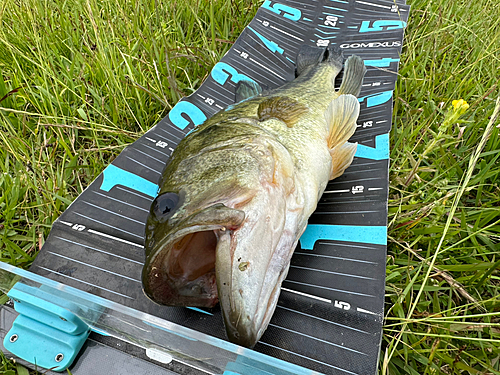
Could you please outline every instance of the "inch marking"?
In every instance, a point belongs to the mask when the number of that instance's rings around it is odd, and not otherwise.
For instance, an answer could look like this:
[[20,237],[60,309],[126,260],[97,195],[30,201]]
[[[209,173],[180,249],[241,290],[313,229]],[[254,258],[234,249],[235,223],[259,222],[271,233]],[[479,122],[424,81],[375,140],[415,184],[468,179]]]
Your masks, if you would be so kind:
[[88,232],[91,233],[95,234],[108,238],[118,241],[128,244],[138,247],[142,249],[144,248],[144,246],[117,237],[104,233],[92,229],[88,229]]
[[[266,62],[267,64],[271,64],[277,69],[281,69],[285,74],[288,68],[289,69],[287,64],[284,63],[278,56],[274,55],[273,55],[277,60],[277,62],[267,58]],[[254,46],[245,41],[244,42],[248,48],[248,50],[253,50],[255,51],[254,56],[259,56],[264,57],[261,52],[257,50]],[[261,77],[262,76],[262,72],[253,70],[252,68],[253,64],[249,64],[245,66],[245,68],[246,69],[255,73],[259,76]],[[276,85],[282,85],[282,81],[277,81]],[[281,67],[278,63],[285,65],[285,68]],[[270,78],[265,77],[269,80],[271,80],[271,78]]]
[[249,58],[251,61],[268,71],[272,73],[284,81],[285,81],[285,78],[281,76],[272,70],[260,63],[254,59],[253,58]]
[[[182,138],[174,135],[175,134],[173,134],[162,128],[158,127],[154,129],[157,129],[164,132],[165,133],[175,138],[177,138],[177,142],[178,142],[183,139]],[[171,142],[175,143],[176,142],[168,138],[165,138],[170,142]]]
[[45,267],[41,266],[37,266],[40,268],[50,272],[76,281],[85,284],[104,290],[111,293],[119,295],[126,298],[131,299],[133,300],[134,298],[111,290],[103,287],[101,287],[91,283],[75,278]]
[[312,315],[296,310],[291,309],[280,305],[276,307],[293,312],[319,320],[328,323],[345,328],[351,330],[366,334],[372,334],[369,332],[365,331],[345,325],[332,321]]
[[203,310],[199,308],[195,307],[186,306],[186,308],[199,312],[209,315],[213,316],[213,314],[209,312]]
[[[186,100],[184,100],[179,102],[172,108],[168,114],[168,116],[171,122],[180,129],[183,130],[192,122],[195,126],[202,124],[207,118],[207,117],[200,108]],[[182,115],[186,115],[190,120],[185,119]]]
[[344,12],[346,12],[349,10],[337,8],[328,6],[325,6],[325,8],[331,9]]
[[346,190],[338,190],[324,191],[324,193],[347,193],[345,192],[349,193],[351,191],[348,189],[344,189]]
[[329,255],[318,254],[308,253],[304,253],[295,251],[294,254],[301,255],[318,257],[322,257],[331,259],[335,259],[348,261],[364,263],[378,265],[378,263],[369,261],[356,259],[350,258],[333,256]]
[[406,22],[397,20],[378,20],[373,22],[372,26],[370,26],[370,21],[362,21],[361,25],[359,29],[359,33],[372,32],[381,32],[393,30],[398,29],[404,29],[406,26]]
[[367,313],[368,314],[375,315],[379,316],[380,314],[375,313],[364,309],[358,307],[356,310],[359,312]]
[[336,246],[342,246],[351,248],[354,247],[366,249],[378,250],[377,248],[366,246],[357,245],[347,244],[337,243],[323,242],[319,241],[318,244]]
[[133,205],[127,202],[120,200],[116,198],[111,197],[96,191],[93,191],[93,194],[94,193],[108,199],[116,201],[131,207],[138,209],[142,211],[149,212],[149,210],[138,206]]
[[[147,144],[143,144],[142,146],[159,153],[167,157],[168,159],[169,154],[167,153],[162,152],[160,148],[159,150],[158,147],[162,147],[163,146],[160,146],[162,141],[158,141],[158,142],[156,145],[157,147],[153,147]],[[165,164],[167,162],[165,161],[161,163]],[[165,142],[164,143],[165,145],[169,145]]]
[[156,161],[162,164],[165,164],[165,161],[163,161],[152,156],[136,148],[135,151],[136,151]]
[[100,221],[89,217],[80,213],[77,212],[73,212],[77,215],[86,218],[86,219],[112,228],[130,235],[142,239],[140,240],[144,240],[143,236],[140,236],[136,234],[129,232],[117,227],[111,225]]
[[115,212],[104,208],[94,204],[86,201],[82,201],[82,203],[84,203],[109,213],[113,215],[115,215],[131,221],[139,224],[143,225],[146,224],[142,221],[136,220],[131,218],[124,215],[119,214]]
[[[399,62],[400,60],[401,59],[387,58],[381,58],[383,59],[369,60],[364,60],[364,62],[365,66],[378,67],[390,67],[390,64],[393,62]],[[372,85],[375,86],[375,84]]]
[[147,200],[149,202],[153,201],[151,200],[152,196],[148,195],[148,197],[146,197],[133,191],[128,190],[123,188],[124,187],[118,186],[116,188],[125,192],[129,193]]
[[334,291],[336,292],[356,295],[375,298],[377,296],[367,294],[350,291],[338,289],[327,287],[311,284],[295,281],[286,279],[285,282],[287,282],[306,286],[316,288]]
[[304,40],[296,36],[278,28],[272,25],[270,25],[270,29],[271,28],[284,34],[298,40],[303,42]]
[[128,156],[124,156],[128,159],[140,165],[145,168],[154,172],[161,175],[161,172],[146,165]]
[[366,100],[366,105],[367,107],[371,107],[379,105],[385,103],[391,99],[393,94],[393,90],[388,90],[390,91],[386,91],[379,93],[370,95],[363,97],[357,99],[360,103]]
[[391,10],[391,7],[378,4],[366,2],[358,0],[355,2],[367,5],[369,5],[382,8]]
[[384,188],[378,187],[371,187],[373,188],[368,188],[368,191],[372,191],[381,190]]
[[[108,252],[101,249],[96,248],[67,239],[59,236],[54,236],[57,238],[63,241],[87,248],[103,253],[123,259],[137,264],[141,265],[145,264],[143,262],[135,261],[135,260],[111,253]],[[90,229],[89,232],[91,231]]]
[[214,80],[222,86],[228,79],[235,84],[242,80],[252,81],[252,82],[256,83],[254,80],[243,74],[238,73],[236,69],[226,63],[222,62],[218,62],[211,71],[211,75]]
[[377,279],[369,277],[343,273],[331,271],[324,270],[311,268],[299,266],[291,265],[292,268],[302,269],[305,270],[314,271],[342,276],[357,278],[371,280],[377,280]]
[[322,302],[331,303],[332,303],[332,300],[323,298],[318,296],[316,296],[298,291],[285,288],[282,287],[281,290],[285,290],[286,291],[304,296],[322,301]]
[[272,5],[270,0],[265,0],[262,6],[263,8],[268,9],[268,10],[293,21],[297,21],[300,20],[301,16],[301,12],[300,10],[283,4],[277,3],[277,2]]

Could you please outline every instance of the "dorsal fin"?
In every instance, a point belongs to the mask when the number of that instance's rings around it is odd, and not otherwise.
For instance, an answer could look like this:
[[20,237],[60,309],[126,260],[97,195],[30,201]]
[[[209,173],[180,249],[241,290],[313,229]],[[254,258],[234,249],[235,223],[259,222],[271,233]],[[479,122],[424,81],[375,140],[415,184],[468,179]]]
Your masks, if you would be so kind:
[[236,83],[235,98],[235,102],[238,103],[244,100],[258,95],[262,93],[262,89],[260,85],[253,81],[243,80]]
[[258,116],[260,121],[264,121],[273,118],[281,120],[289,127],[293,127],[300,118],[301,115],[305,114],[308,110],[308,107],[294,99],[287,97],[271,97],[261,102],[258,108]]

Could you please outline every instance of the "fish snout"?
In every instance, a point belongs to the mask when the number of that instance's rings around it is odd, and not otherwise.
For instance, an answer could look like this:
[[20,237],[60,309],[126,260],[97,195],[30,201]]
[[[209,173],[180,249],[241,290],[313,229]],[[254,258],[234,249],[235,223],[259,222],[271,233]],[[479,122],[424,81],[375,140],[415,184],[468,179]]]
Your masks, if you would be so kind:
[[262,332],[249,315],[243,317],[236,313],[234,314],[229,314],[229,316],[224,315],[224,319],[226,330],[227,335],[229,340],[235,344],[250,348],[253,348],[257,342],[260,338],[260,332]]

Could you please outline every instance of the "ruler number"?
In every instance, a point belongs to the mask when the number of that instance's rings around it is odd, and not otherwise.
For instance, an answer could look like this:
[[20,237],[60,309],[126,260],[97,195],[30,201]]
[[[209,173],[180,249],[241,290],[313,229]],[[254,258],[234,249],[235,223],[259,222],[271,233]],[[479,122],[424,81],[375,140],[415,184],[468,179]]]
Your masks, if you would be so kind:
[[318,39],[316,43],[318,47],[326,47],[328,46],[330,41],[328,40]]
[[363,193],[364,189],[364,186],[353,186],[351,189],[351,193],[355,195],[355,194],[359,193]]
[[72,227],[72,229],[79,231],[83,231],[86,227],[84,225],[78,224],[74,224]]
[[324,25],[328,26],[332,26],[334,27],[336,26],[338,21],[338,17],[329,15],[325,18]]
[[335,300],[334,302],[334,306],[341,309],[346,310],[350,310],[351,305],[347,302]]

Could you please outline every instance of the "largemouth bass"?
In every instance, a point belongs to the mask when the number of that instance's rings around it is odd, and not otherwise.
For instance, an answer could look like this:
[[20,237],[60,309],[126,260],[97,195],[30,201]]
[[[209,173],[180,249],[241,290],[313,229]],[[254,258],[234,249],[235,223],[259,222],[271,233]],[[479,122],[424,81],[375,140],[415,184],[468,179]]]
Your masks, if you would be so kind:
[[347,142],[354,132],[359,111],[358,96],[366,69],[360,57],[352,56],[346,61],[343,79],[339,90],[335,92],[334,81],[344,65],[340,49],[303,46],[298,54],[296,68],[297,78],[279,88],[263,93],[261,88],[253,82],[243,81],[237,86],[236,95],[240,102],[215,115],[186,136],[175,149],[162,175],[159,194],[152,204],[146,227],[146,262],[142,274],[144,291],[153,301],[164,305],[210,307],[220,302],[228,338],[237,344],[253,347],[267,327],[276,306],[282,282],[287,274],[293,252],[329,180],[341,175],[353,160],[357,145]]

